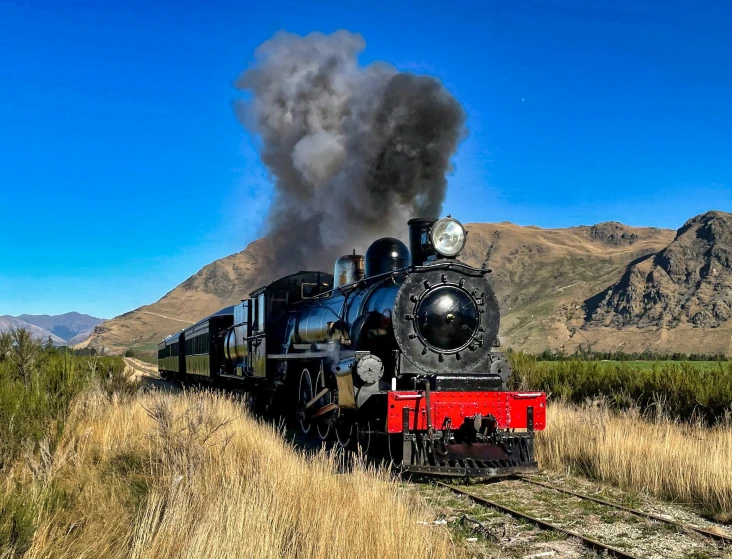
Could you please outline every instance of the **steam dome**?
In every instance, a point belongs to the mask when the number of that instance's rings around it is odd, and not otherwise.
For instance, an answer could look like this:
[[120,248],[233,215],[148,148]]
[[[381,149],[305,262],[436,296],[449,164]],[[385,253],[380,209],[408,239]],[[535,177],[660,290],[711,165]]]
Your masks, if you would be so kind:
[[410,266],[411,264],[410,252],[406,245],[401,241],[395,238],[388,237],[377,240],[370,245],[365,254],[365,277],[371,277]]

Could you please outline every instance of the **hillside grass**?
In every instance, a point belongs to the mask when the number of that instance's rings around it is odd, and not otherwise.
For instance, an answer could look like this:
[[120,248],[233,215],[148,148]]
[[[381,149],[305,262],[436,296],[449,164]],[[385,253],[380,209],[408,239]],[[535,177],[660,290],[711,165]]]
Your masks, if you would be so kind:
[[345,461],[336,453],[321,452],[308,456],[287,445],[279,429],[251,418],[237,399],[224,395],[201,392],[179,393],[141,393],[123,398],[96,390],[83,394],[75,403],[61,441],[37,469],[20,465],[4,483],[16,486],[15,495],[24,494],[32,506],[36,531],[23,548],[5,548],[5,558],[25,550],[24,557],[113,558],[205,557],[318,558],[446,557],[455,555],[446,530],[418,524],[431,517],[428,509],[400,489],[387,473],[370,469],[356,458]]
[[661,418],[652,423],[641,414],[639,409],[630,408],[620,412],[614,411],[602,402],[579,406],[554,401],[548,407],[547,430],[538,434],[536,448],[537,458],[542,468],[558,471],[567,471],[628,489],[651,494],[669,501],[686,503],[718,520],[726,522],[732,521],[732,423],[720,424],[710,428],[698,423],[682,423]]
[[523,353],[508,353],[514,371],[511,381],[511,387],[545,391],[551,399],[580,405],[597,398],[603,398],[609,408],[619,410],[639,408],[650,420],[657,417],[680,421],[691,421],[702,420],[708,425],[729,422],[732,415],[732,361],[709,362],[643,361],[601,361],[576,358],[558,361],[539,361],[536,357]]
[[85,391],[93,388],[103,394],[119,394],[134,389],[125,373],[125,365],[121,357],[76,356],[72,353],[48,346],[44,347],[25,330],[15,330],[0,335],[0,547],[0,557],[9,557],[28,546],[35,532],[39,511],[63,506],[64,496],[53,491],[45,492],[40,500],[12,481],[20,464],[24,464],[32,477],[41,479],[63,436],[67,420],[76,399]]
[[[5,346],[0,347],[0,447],[3,459],[0,469],[0,559],[55,557],[151,557],[318,557],[322,558],[433,557],[460,556],[445,529],[424,523],[433,513],[384,472],[369,467],[359,459],[326,452],[305,455],[288,444],[279,428],[253,418],[234,396],[203,392],[166,393],[141,391],[125,372],[122,358],[79,357],[30,346],[22,359]],[[537,455],[542,468],[568,470],[605,482],[690,504],[725,521],[732,518],[732,423],[723,406],[710,423],[705,413],[715,390],[726,390],[727,365],[660,363],[645,368],[626,362],[542,362],[521,354],[511,354],[515,385],[550,391],[548,429],[537,436]],[[665,398],[674,386],[680,389],[677,401]],[[710,379],[718,383],[706,392],[701,385]],[[647,405],[632,398],[645,393]]]
[[324,451],[306,455],[287,443],[280,428],[254,419],[235,396],[206,392],[156,392],[140,390],[121,358],[80,357],[44,348],[26,337],[22,347],[12,341],[0,347],[0,424],[3,463],[0,469],[0,558],[58,558],[256,557],[271,558],[420,557],[433,558],[462,555],[451,543],[450,535],[442,526],[426,525],[432,514],[416,496],[402,490],[387,471],[371,468],[359,457]]

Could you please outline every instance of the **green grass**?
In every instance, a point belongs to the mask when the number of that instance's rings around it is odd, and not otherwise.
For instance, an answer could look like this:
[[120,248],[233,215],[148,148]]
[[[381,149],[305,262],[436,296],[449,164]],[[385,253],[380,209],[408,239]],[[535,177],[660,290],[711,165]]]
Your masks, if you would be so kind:
[[510,382],[513,388],[543,390],[552,397],[580,405],[592,399],[603,398],[615,409],[640,408],[642,412],[652,417],[661,413],[672,419],[686,421],[698,418],[709,424],[732,420],[732,361],[614,361],[588,360],[578,357],[555,361],[541,361],[531,355],[513,352],[508,354],[514,373]]
[[658,360],[651,361],[645,360],[632,360],[628,361],[614,360],[602,360],[598,362],[604,365],[609,365],[620,366],[624,365],[636,369],[652,369],[660,365],[675,365],[679,366],[683,363],[689,363],[694,369],[703,370],[710,370],[717,369],[721,365],[724,367],[732,364],[731,362],[721,362],[717,360],[699,361],[690,361]]

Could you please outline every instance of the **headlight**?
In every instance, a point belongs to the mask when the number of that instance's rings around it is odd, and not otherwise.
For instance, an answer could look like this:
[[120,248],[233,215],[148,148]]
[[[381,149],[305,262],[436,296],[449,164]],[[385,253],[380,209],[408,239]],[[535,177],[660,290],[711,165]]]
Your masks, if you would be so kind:
[[446,217],[438,220],[432,227],[431,232],[431,241],[434,248],[438,254],[444,257],[455,257],[460,253],[464,246],[466,241],[466,234],[465,230],[460,222],[450,217]]

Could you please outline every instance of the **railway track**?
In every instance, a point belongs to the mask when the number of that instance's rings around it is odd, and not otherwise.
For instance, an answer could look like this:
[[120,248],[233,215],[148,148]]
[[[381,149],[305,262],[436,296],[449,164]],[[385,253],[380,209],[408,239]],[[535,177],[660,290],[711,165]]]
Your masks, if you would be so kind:
[[[639,554],[602,541],[595,536],[583,533],[577,529],[570,529],[546,518],[546,514],[531,514],[518,509],[514,506],[509,506],[493,495],[477,494],[473,491],[440,481],[435,481],[436,485],[464,497],[481,506],[493,509],[521,521],[527,522],[543,530],[550,530],[578,540],[583,546],[596,552],[621,559],[640,559],[649,555],[645,553]],[[688,534],[692,533],[709,538],[701,544],[707,547],[715,546],[717,552],[723,546],[732,544],[732,537],[655,514],[646,512],[546,483],[524,476],[513,476],[512,479],[533,487],[538,487],[566,495],[590,503],[649,521],[662,523],[682,533]],[[575,517],[580,517],[584,514],[579,512]],[[472,523],[476,523],[474,519],[467,518]],[[719,556],[715,554],[703,556]],[[505,484],[502,480],[499,484]],[[728,557],[725,552],[724,557]]]
[[603,552],[619,559],[640,559],[640,557],[630,554],[622,550],[576,532],[559,526],[539,518],[516,510],[496,502],[439,481],[436,484],[462,496],[466,497],[481,505],[493,508],[518,519],[527,521],[543,529],[556,531],[578,539],[586,546],[596,551]]
[[718,541],[726,545],[732,544],[732,537],[691,525],[682,523],[659,515],[634,509],[615,503],[569,490],[531,479],[525,476],[516,476],[516,478],[523,482],[543,487],[579,498],[606,506],[614,508],[639,517],[672,525],[682,530],[694,532]]

